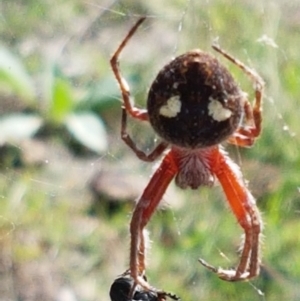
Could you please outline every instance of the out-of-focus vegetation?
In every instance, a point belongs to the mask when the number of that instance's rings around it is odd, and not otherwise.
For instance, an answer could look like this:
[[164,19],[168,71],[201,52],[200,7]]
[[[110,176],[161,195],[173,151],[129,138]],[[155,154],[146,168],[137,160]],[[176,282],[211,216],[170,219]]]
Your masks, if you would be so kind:
[[[115,277],[127,269],[129,245],[128,225],[134,198],[143,190],[151,173],[151,165],[139,162],[119,138],[120,96],[109,66],[110,56],[140,13],[150,17],[133,38],[122,55],[121,66],[124,75],[129,82],[137,105],[145,106],[147,89],[158,70],[174,56],[193,48],[200,48],[212,52],[210,46],[216,38],[223,48],[258,71],[266,82],[263,134],[252,149],[226,148],[240,166],[257,200],[265,221],[262,274],[254,281],[243,283],[226,283],[196,263],[199,256],[219,266],[233,266],[237,261],[241,230],[225,204],[225,199],[220,188],[180,191],[172,186],[164,198],[170,204],[156,214],[149,225],[153,242],[149,258],[148,276],[152,284],[176,292],[184,300],[299,300],[300,258],[300,228],[299,209],[300,172],[298,100],[300,96],[300,62],[299,57],[300,33],[300,1],[236,1],[232,0],[188,1],[94,1],[28,1],[17,0],[0,2],[0,274],[0,300],[102,300],[109,300],[108,290]],[[132,121],[132,130],[140,147],[145,150],[153,144],[150,128]],[[233,73],[244,89],[253,98],[253,88],[247,77],[233,65],[220,58]]]

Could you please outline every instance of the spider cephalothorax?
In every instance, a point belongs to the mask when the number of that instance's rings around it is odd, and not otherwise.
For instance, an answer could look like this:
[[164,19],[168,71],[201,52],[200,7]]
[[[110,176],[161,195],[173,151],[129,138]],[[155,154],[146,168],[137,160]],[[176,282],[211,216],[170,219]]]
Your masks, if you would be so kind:
[[[255,92],[255,99],[252,107],[248,100],[247,95],[240,89],[227,69],[215,57],[199,50],[194,50],[177,57],[169,63],[160,71],[152,84],[149,92],[146,110],[136,108],[132,103],[128,84],[121,74],[118,60],[120,54],[128,42],[145,18],[141,18],[131,29],[111,58],[111,65],[115,76],[119,84],[122,95],[123,103],[121,136],[123,140],[135,153],[142,160],[152,162],[164,153],[164,157],[138,201],[134,210],[130,225],[131,242],[130,247],[130,267],[123,277],[131,277],[132,285],[129,295],[129,300],[134,300],[136,288],[141,288],[144,296],[152,296],[160,301],[164,300],[168,296],[177,299],[175,295],[156,289],[149,284],[145,277],[146,264],[145,259],[145,236],[144,229],[158,205],[171,181],[175,178],[175,183],[181,188],[190,188],[195,189],[204,185],[211,186],[215,180],[219,181],[223,189],[231,209],[244,231],[244,238],[240,260],[236,269],[228,270],[211,266],[202,259],[199,259],[200,263],[224,280],[233,281],[249,279],[258,275],[260,267],[260,237],[262,229],[261,218],[254,199],[244,182],[239,168],[229,157],[220,145],[224,141],[239,146],[251,146],[259,135],[261,131],[261,113],[264,82],[257,73],[233,57],[216,45],[212,45],[214,49],[240,68],[254,82]],[[137,148],[135,144],[127,132],[127,114],[136,119],[143,121],[149,121],[153,128],[162,140],[150,154],[145,153]],[[147,291],[155,294],[146,295]]]

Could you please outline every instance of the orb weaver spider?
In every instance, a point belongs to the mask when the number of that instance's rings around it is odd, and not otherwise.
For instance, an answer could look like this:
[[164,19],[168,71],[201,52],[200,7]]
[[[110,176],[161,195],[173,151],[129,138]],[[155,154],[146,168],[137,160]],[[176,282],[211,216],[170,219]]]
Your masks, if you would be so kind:
[[[217,45],[212,45],[213,49],[222,55],[242,70],[254,84],[255,98],[253,105],[248,101],[247,94],[242,91],[229,72],[215,57],[198,49],[190,51],[175,58],[161,69],[150,88],[147,101],[147,110],[135,107],[131,99],[129,87],[119,68],[119,56],[145,18],[141,17],[130,30],[113,55],[110,61],[113,72],[120,88],[123,100],[121,134],[123,140],[142,161],[152,162],[163,154],[163,159],[136,204],[130,224],[131,243],[130,248],[130,263],[128,271],[123,274],[134,281],[128,297],[132,300],[137,287],[156,293],[158,300],[165,300],[166,296],[178,300],[177,296],[155,288],[148,283],[145,276],[146,267],[145,260],[145,236],[144,229],[162,198],[168,186],[173,179],[178,187],[196,189],[205,185],[212,186],[215,180],[219,181],[223,189],[231,209],[245,233],[239,262],[236,269],[217,268],[199,259],[202,265],[218,275],[222,280],[233,281],[245,280],[258,276],[260,268],[260,239],[262,228],[261,217],[254,198],[244,182],[239,168],[229,157],[220,144],[226,142],[239,146],[250,147],[261,133],[261,117],[264,82],[256,72],[227,53]],[[137,148],[127,131],[127,114],[138,120],[150,122],[151,126],[162,140],[149,155]]]

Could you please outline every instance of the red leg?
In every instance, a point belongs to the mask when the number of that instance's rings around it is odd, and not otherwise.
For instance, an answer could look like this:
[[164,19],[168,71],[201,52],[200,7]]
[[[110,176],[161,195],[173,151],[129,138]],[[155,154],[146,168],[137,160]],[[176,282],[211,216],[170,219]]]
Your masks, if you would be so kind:
[[[260,135],[261,131],[261,124],[262,120],[261,113],[261,108],[257,107],[257,106],[252,109],[252,108],[248,100],[245,100],[244,107],[245,116],[244,119],[244,124],[227,140],[229,143],[243,147],[248,147],[252,146],[255,141],[256,138]],[[262,94],[257,94],[260,98],[259,103],[260,105]]]
[[244,110],[245,116],[244,124],[237,130],[233,136],[228,139],[229,143],[245,147],[246,146],[251,146],[254,142],[256,137],[260,136],[261,130],[261,126],[262,118],[261,114],[262,110],[262,103],[264,86],[265,84],[261,77],[252,69],[233,57],[217,45],[212,45],[212,48],[221,54],[226,58],[239,67],[250,79],[254,84],[255,94],[255,98],[253,108],[250,104],[247,98],[247,95],[245,94]]
[[[172,157],[171,151],[169,152],[163,160],[160,166],[154,174],[139,200],[134,210],[130,225],[131,240],[130,253],[130,274],[134,281],[136,286],[137,284],[141,285],[144,289],[152,290],[159,293],[160,291],[150,286],[148,282],[147,283],[143,277],[145,272],[145,236],[143,232],[145,227],[161,200],[169,184],[177,172],[178,168]],[[134,288],[132,290],[133,293]]]
[[163,152],[168,146],[168,143],[164,142],[165,141],[160,142],[150,154],[146,154],[146,153],[137,148],[135,144],[127,132],[127,112],[125,108],[122,108],[122,117],[121,136],[122,140],[127,144],[136,155],[138,158],[142,160],[147,162],[151,162],[157,159]]
[[126,131],[127,125],[127,112],[134,118],[144,121],[148,121],[148,112],[144,109],[140,109],[136,108],[132,102],[130,95],[130,89],[128,83],[122,75],[119,66],[119,57],[121,53],[125,47],[132,36],[145,19],[146,18],[140,18],[132,28],[117,49],[110,60],[111,66],[121,91],[123,100],[122,115],[122,120],[121,135],[122,139],[135,153],[140,160],[151,162],[158,158],[167,147],[167,143],[161,142],[150,154],[146,154],[142,151],[138,149],[133,141]]
[[146,110],[139,109],[133,106],[131,98],[130,95],[130,89],[128,84],[124,77],[121,74],[121,72],[119,68],[119,57],[121,53],[125,47],[127,43],[144,20],[146,19],[144,18],[140,18],[137,22],[132,28],[119,46],[113,55],[110,61],[111,66],[115,76],[119,84],[122,95],[124,106],[126,110],[131,116],[140,120],[148,120],[148,114]]
[[220,153],[215,156],[219,158],[212,167],[213,171],[221,184],[231,208],[245,233],[244,244],[242,249],[241,258],[236,270],[225,270],[213,267],[201,259],[200,260],[201,263],[208,268],[218,274],[219,277],[224,280],[233,281],[249,279],[258,275],[260,267],[260,260],[259,255],[260,245],[260,236],[262,228],[261,218],[255,202],[254,198],[244,184],[237,166],[222,152],[220,150],[215,150]]

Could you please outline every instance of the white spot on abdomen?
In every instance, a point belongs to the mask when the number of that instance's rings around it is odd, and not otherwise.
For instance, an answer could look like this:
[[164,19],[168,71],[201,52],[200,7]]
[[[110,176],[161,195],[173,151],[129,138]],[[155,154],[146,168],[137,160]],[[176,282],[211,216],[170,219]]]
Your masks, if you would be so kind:
[[223,105],[217,100],[213,98],[210,98],[210,102],[208,106],[208,114],[215,120],[219,122],[223,121],[231,117],[232,113],[232,111],[223,107]]
[[179,95],[175,95],[168,99],[165,105],[161,106],[160,111],[159,109],[159,114],[165,117],[172,118],[177,116],[177,115],[181,110],[181,105],[180,97]]

